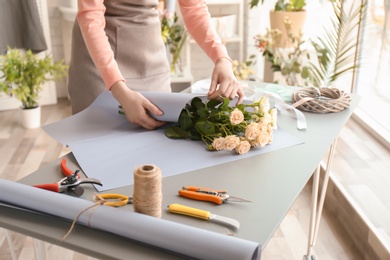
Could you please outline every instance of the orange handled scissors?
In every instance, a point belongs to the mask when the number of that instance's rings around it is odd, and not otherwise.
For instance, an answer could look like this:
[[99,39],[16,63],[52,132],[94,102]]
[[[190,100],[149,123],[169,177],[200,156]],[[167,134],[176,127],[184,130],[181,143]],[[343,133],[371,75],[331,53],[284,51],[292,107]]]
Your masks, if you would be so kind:
[[178,193],[182,196],[188,198],[196,200],[214,202],[212,203],[219,204],[219,205],[224,203],[225,202],[230,201],[245,202],[249,202],[251,201],[229,195],[227,191],[228,190],[217,190],[203,187],[195,186],[184,186]]
[[109,206],[116,207],[120,207],[124,206],[128,204],[132,204],[133,202],[133,198],[125,195],[113,193],[108,193],[106,194],[98,194],[93,196],[93,200],[97,202],[102,202],[104,205]]

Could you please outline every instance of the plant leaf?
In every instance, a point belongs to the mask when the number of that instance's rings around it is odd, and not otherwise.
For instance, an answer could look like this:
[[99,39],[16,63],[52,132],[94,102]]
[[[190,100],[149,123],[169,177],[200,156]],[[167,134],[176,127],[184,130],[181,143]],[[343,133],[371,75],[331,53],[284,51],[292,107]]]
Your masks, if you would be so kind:
[[189,136],[188,135],[187,131],[186,131],[181,128],[177,126],[169,126],[165,131],[165,135],[170,138],[173,139],[185,139]]

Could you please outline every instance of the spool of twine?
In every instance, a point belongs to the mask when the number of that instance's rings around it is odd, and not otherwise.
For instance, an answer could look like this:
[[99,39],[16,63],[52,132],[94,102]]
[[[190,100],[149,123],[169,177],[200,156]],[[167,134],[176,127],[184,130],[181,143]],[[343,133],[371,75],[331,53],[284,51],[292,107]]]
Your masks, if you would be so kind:
[[159,168],[153,165],[143,165],[136,168],[134,172],[134,184],[133,201],[133,205],[134,211],[140,213],[148,215],[159,218],[161,218],[162,210],[161,172]]

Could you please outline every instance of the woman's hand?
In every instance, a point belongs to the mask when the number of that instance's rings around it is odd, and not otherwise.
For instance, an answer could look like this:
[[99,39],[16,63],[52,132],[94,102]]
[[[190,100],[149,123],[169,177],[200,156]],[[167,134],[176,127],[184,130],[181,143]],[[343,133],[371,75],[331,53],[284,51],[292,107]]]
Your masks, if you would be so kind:
[[148,114],[148,110],[152,114],[160,117],[163,113],[159,109],[141,94],[130,89],[126,85],[123,81],[118,81],[111,87],[111,91],[114,97],[118,100],[122,107],[129,122],[142,127],[149,130],[152,130],[161,126],[166,123],[161,121],[156,120]]
[[237,104],[241,103],[244,98],[244,94],[239,83],[236,78],[233,72],[232,65],[231,61],[225,58],[220,58],[216,63],[212,75],[210,89],[209,88],[208,97],[210,99],[217,99],[221,97],[227,97],[231,100],[238,96]]

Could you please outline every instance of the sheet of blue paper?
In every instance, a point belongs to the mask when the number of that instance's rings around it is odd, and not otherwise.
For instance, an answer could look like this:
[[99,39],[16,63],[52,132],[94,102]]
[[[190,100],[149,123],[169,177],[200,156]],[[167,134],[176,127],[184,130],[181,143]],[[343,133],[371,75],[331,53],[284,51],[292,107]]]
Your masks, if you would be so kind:
[[[127,122],[123,115],[118,114],[118,103],[109,92],[103,92],[92,105],[80,113],[64,120],[44,127],[47,132],[59,141],[70,146],[74,155],[82,169],[88,177],[96,178],[102,181],[103,187],[95,187],[100,191],[111,189],[133,184],[133,172],[136,167],[146,164],[153,164],[161,169],[163,177],[170,176],[241,159],[281,149],[302,143],[302,141],[281,129],[274,131],[273,143],[263,148],[254,148],[248,153],[241,156],[229,151],[207,152],[202,141],[182,140],[175,140],[167,138],[164,133],[164,129],[149,131],[141,129]],[[195,94],[183,93],[163,93],[148,92],[146,97],[162,109],[168,121],[177,120],[179,113],[186,103],[193,98]]]

